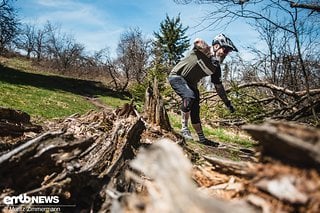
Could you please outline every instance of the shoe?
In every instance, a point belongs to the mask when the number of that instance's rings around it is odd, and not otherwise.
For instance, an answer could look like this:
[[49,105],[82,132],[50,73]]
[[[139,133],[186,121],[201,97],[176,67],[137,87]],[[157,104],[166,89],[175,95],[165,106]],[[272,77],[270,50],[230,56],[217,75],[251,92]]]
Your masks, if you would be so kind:
[[217,147],[219,146],[219,143],[217,142],[211,141],[213,140],[206,139],[203,141],[199,143],[201,143],[208,146]]
[[187,140],[193,140],[193,138],[189,129],[185,128],[184,127],[181,131],[181,135]]

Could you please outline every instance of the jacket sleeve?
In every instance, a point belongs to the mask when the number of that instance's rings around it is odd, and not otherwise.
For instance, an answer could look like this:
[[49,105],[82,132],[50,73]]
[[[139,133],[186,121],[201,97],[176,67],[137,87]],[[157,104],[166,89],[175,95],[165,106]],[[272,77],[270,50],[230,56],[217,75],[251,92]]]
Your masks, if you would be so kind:
[[211,76],[211,82],[215,84],[222,84],[221,75],[221,69],[220,64],[213,56],[211,59],[211,62],[215,70]]
[[214,84],[215,86],[215,90],[216,88],[217,93],[226,106],[229,107],[231,103],[226,94],[226,92],[222,83],[218,83],[220,84]]

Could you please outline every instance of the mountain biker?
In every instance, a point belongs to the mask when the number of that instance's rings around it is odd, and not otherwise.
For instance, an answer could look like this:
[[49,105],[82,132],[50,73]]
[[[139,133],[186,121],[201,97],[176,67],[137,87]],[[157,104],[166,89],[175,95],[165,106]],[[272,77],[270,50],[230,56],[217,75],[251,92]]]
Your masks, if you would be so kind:
[[181,112],[182,110],[182,125],[181,134],[186,139],[192,139],[188,124],[189,117],[191,117],[191,123],[199,138],[199,142],[206,145],[217,146],[220,144],[210,140],[205,137],[203,131],[200,119],[200,94],[197,85],[202,78],[207,76],[211,76],[211,81],[214,85],[219,96],[231,113],[235,111],[234,107],[228,98],[221,80],[221,70],[220,65],[228,54],[229,52],[234,51],[238,52],[238,50],[229,38],[223,34],[220,34],[214,38],[212,42],[212,46],[209,46],[206,42],[201,39],[195,39],[193,48],[188,55],[179,62],[171,71],[168,78],[170,84],[173,89],[182,99]]

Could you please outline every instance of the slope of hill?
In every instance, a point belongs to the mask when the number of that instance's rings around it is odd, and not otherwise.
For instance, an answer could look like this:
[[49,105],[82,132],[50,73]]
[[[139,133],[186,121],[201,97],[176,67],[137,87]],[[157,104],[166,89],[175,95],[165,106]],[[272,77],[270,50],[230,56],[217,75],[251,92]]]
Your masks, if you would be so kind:
[[48,119],[64,117],[76,113],[82,114],[90,110],[99,107],[94,104],[98,101],[92,101],[100,98],[107,102],[116,102],[120,105],[128,101],[128,96],[112,90],[108,88],[100,82],[70,78],[67,77],[54,75],[39,71],[37,67],[30,66],[30,62],[22,59],[8,65],[5,59],[1,58],[2,64],[0,64],[0,80],[1,84],[0,89],[2,94],[0,98],[0,106],[5,107],[22,110],[30,114],[32,118],[34,117]]

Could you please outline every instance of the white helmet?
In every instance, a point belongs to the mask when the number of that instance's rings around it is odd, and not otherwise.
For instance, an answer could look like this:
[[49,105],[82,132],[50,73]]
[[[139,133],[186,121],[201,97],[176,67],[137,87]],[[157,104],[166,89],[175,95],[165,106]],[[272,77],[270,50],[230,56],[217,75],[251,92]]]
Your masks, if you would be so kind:
[[239,52],[238,51],[238,50],[233,43],[230,38],[229,38],[223,34],[220,34],[214,38],[212,42],[212,45],[217,44],[218,44],[222,47],[226,47],[232,50],[233,51]]

